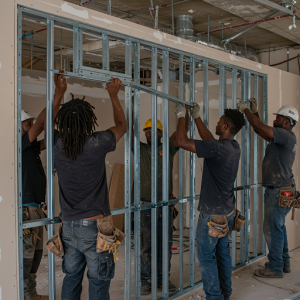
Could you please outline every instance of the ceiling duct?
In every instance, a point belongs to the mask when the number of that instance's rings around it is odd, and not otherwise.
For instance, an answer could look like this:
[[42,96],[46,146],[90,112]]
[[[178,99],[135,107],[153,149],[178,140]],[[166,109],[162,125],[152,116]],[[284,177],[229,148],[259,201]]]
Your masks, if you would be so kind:
[[247,47],[237,45],[233,43],[229,43],[223,46],[222,41],[223,40],[210,37],[208,43],[208,39],[207,35],[196,34],[195,36],[193,28],[193,17],[188,15],[180,15],[176,17],[176,34],[178,37],[193,41],[203,45],[209,46],[214,48],[220,50],[239,56],[258,62],[258,55],[254,49]]

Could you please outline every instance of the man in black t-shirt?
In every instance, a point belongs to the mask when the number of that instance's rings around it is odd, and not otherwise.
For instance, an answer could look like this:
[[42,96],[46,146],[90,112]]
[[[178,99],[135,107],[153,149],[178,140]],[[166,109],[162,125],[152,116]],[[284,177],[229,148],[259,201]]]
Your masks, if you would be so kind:
[[250,101],[250,110],[248,109],[247,104],[241,101],[238,103],[238,107],[245,115],[256,133],[268,142],[262,166],[262,183],[265,188],[264,203],[264,219],[263,230],[269,251],[268,260],[265,265],[265,269],[257,269],[253,275],[266,278],[282,278],[284,273],[291,273],[287,236],[285,224],[285,218],[292,208],[279,206],[279,196],[282,188],[289,188],[294,195],[296,194],[295,182],[292,169],[296,153],[296,137],[292,130],[298,121],[299,115],[297,109],[291,106],[284,106],[280,108],[276,114],[276,118],[273,122],[273,127],[264,124],[259,118],[256,101],[253,97]]
[[[31,220],[46,218],[42,209],[42,205],[45,201],[46,185],[46,178],[40,157],[40,152],[45,149],[45,145],[44,140],[36,141],[39,134],[45,129],[46,119],[46,108],[39,115],[34,124],[33,119],[27,111],[22,110],[21,114],[22,130],[22,193],[23,215],[23,220]],[[24,294],[25,300],[45,300],[50,297],[38,295],[36,291],[36,274],[42,257],[43,247],[43,227],[41,226],[23,230],[23,259],[24,281]],[[56,75],[54,79],[56,88],[54,98],[54,117],[56,116],[58,109],[67,87],[66,80],[60,75]]]
[[[116,144],[126,132],[127,126],[125,116],[117,95],[122,83],[120,79],[112,79],[111,84],[106,85],[112,103],[115,126],[105,131],[94,131],[97,124],[93,106],[83,99],[74,99],[62,105],[55,121],[58,128],[54,135],[54,162],[58,175],[61,212],[60,216],[63,221],[62,236],[62,241],[64,249],[64,256],[62,264],[62,268],[65,275],[62,287],[61,300],[79,299],[82,291],[82,279],[87,265],[87,275],[89,282],[89,299],[109,300],[109,293],[110,281],[114,277],[115,263],[112,249],[98,253],[96,250],[98,230],[97,223],[104,222],[112,229],[111,225],[106,217],[110,215],[110,211],[105,166],[105,158],[107,153],[115,150]],[[104,234],[109,235],[110,241],[114,232]]]
[[205,126],[200,117],[200,108],[197,103],[190,111],[202,140],[197,140],[189,139],[184,128],[184,122],[185,108],[181,105],[176,106],[176,115],[178,119],[177,132],[177,142],[180,147],[191,152],[196,153],[199,158],[204,158],[204,164],[200,197],[198,209],[200,213],[199,216],[196,234],[197,242],[197,253],[200,270],[203,282],[203,288],[206,294],[206,300],[229,300],[232,291],[231,286],[231,263],[229,239],[227,232],[224,237],[211,236],[209,226],[212,218],[224,218],[224,224],[228,223],[228,229],[231,234],[235,213],[234,183],[237,175],[240,156],[240,147],[234,137],[245,124],[244,116],[237,110],[226,109],[216,126],[216,134],[220,137],[217,141],[212,134]]

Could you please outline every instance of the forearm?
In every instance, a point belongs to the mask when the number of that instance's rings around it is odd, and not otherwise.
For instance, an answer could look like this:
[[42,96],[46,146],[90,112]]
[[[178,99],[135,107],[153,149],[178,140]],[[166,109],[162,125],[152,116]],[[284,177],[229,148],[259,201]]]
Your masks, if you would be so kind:
[[125,126],[126,128],[126,120],[124,112],[119,100],[117,96],[110,96],[112,104],[113,110],[113,112],[114,122],[116,126]]
[[258,116],[258,112],[257,115],[252,113],[247,107],[245,110],[244,108],[244,113],[248,121],[255,131],[257,131],[262,124],[263,126],[263,123]]
[[186,126],[185,128],[186,122],[185,118],[182,118],[182,117],[178,119],[178,121],[176,135],[177,142],[180,148],[184,143],[185,143],[188,138],[187,135]]
[[53,114],[53,118],[55,118],[59,110],[62,100],[64,96],[64,93],[55,91],[54,98]]
[[200,117],[198,117],[198,118],[194,120],[198,131],[200,136],[203,141],[210,139],[214,139],[214,136],[212,134],[205,125]]

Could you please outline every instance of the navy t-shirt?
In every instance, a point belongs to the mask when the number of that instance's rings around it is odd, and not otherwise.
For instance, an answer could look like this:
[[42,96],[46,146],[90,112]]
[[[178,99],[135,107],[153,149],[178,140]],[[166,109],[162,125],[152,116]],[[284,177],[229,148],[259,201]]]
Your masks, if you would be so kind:
[[204,164],[200,197],[198,209],[201,213],[219,215],[227,214],[234,210],[235,206],[234,185],[238,170],[240,155],[240,146],[236,140],[227,140],[229,139],[218,140],[212,139],[207,141],[195,140],[196,155],[200,158],[204,158]]
[[269,140],[262,166],[262,184],[265,186],[274,186],[279,187],[288,186],[294,183],[294,178],[292,170],[293,164],[295,159],[296,151],[296,137],[293,131],[289,131],[280,127],[272,127],[274,138]]
[[54,162],[58,177],[59,183],[59,195],[61,210],[60,218],[64,221],[78,220],[95,216],[101,214],[106,215],[110,215],[110,211],[107,184],[105,162],[105,157],[107,153],[115,150],[116,146],[116,141],[115,134],[111,130],[95,132],[90,136],[86,136],[83,152],[74,161],[66,157],[63,148],[63,144],[61,138],[59,138],[59,132],[54,130]]
[[39,154],[40,154],[40,141],[34,140],[31,144],[29,139],[28,132],[25,132],[22,137],[22,200],[22,204],[33,203],[40,203],[45,202],[46,186],[46,178],[45,174]]

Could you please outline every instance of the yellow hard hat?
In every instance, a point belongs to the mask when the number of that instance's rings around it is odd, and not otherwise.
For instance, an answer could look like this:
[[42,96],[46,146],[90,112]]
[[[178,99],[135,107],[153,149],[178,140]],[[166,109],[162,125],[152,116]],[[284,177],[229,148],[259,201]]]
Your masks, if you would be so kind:
[[[152,126],[152,119],[151,119],[147,120],[147,121],[144,126],[143,130],[144,132],[146,128],[151,128]],[[162,130],[162,124],[158,119],[157,122],[157,129]]]

